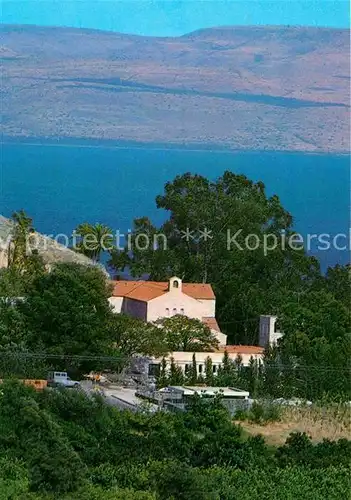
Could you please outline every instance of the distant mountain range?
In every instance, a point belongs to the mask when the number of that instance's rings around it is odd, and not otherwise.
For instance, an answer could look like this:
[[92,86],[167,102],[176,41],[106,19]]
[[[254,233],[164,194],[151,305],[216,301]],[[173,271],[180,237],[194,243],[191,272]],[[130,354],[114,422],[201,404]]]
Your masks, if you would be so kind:
[[2,29],[2,131],[5,138],[44,139],[70,138],[75,140],[90,139],[166,144],[204,148],[226,148],[242,150],[276,150],[322,152],[349,152],[350,76],[349,58],[350,54],[349,31],[340,29],[295,27],[224,27],[200,30],[178,38],[145,37],[83,29],[4,25]]

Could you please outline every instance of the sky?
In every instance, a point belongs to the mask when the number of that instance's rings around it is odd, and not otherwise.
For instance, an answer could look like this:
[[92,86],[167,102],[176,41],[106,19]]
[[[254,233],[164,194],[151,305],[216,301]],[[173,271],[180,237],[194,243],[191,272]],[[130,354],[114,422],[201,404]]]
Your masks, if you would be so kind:
[[178,36],[202,28],[224,25],[305,25],[312,26],[349,27],[350,11],[348,0],[162,0],[2,0],[2,22],[14,24],[31,24],[49,26],[65,26],[91,28],[154,36]]

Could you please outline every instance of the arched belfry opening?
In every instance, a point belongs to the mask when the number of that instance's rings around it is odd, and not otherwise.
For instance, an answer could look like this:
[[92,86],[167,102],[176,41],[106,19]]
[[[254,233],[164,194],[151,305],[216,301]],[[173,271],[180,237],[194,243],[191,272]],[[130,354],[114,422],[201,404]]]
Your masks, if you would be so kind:
[[181,291],[182,281],[180,278],[176,277],[172,277],[169,281],[169,291]]

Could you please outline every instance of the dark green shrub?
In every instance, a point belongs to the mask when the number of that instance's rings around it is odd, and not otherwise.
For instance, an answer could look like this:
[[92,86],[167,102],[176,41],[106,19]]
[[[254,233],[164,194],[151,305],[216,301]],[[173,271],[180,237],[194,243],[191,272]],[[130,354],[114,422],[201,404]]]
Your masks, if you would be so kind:
[[249,419],[253,422],[259,424],[261,424],[265,422],[265,410],[264,406],[260,403],[254,401],[251,408],[250,413]]

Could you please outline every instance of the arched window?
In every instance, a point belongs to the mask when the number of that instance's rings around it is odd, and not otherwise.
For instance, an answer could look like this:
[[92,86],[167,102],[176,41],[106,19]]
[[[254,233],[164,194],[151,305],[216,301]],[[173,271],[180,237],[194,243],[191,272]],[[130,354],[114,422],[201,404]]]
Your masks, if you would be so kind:
[[166,316],[169,316],[170,314],[170,309],[168,308],[166,308]]
[[276,320],[274,326],[274,333],[280,332],[280,327],[279,322],[280,321]]
[[179,288],[179,284],[178,280],[174,280],[173,283],[173,288]]
[[173,308],[173,315],[176,315],[177,313],[177,309],[175,308]]
[[184,308],[181,308],[180,310],[180,314],[183,315],[184,315]]

